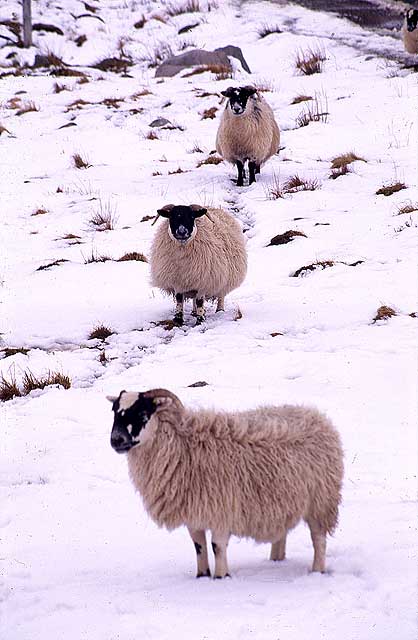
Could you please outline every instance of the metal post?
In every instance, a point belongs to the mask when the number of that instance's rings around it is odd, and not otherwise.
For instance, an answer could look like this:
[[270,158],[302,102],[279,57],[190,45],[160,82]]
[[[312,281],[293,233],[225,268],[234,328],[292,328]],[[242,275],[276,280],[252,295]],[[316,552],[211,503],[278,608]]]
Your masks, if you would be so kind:
[[25,48],[32,46],[32,28],[31,5],[31,0],[22,0],[23,16],[23,44]]

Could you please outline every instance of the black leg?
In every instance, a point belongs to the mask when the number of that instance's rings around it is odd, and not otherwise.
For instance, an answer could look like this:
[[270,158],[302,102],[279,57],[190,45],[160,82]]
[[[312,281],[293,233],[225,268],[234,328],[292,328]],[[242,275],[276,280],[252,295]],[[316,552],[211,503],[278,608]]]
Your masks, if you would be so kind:
[[237,185],[238,186],[243,186],[245,176],[245,172],[243,163],[237,159],[236,163],[238,172]]
[[249,183],[250,185],[254,182],[256,181],[255,175],[257,167],[256,163],[253,161],[249,161]]
[[255,170],[255,174],[260,174],[260,165],[258,164],[256,164]]
[[196,314],[197,316],[196,325],[199,325],[203,323],[205,319],[204,302],[204,297],[200,298],[196,298]]
[[174,319],[174,323],[178,326],[184,325],[183,324],[183,306],[184,298],[182,293],[176,293],[175,297],[176,299],[176,307]]

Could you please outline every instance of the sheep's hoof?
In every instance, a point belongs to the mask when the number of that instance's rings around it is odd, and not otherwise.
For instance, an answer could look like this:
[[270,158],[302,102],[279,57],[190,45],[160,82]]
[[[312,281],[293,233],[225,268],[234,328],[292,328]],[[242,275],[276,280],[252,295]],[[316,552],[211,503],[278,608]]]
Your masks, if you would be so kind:
[[196,575],[196,578],[209,577],[211,577],[210,569],[209,568],[205,571],[207,572],[201,572]]
[[173,323],[176,326],[182,326],[184,322],[183,315],[184,314],[177,314],[174,316]]
[[216,575],[215,574],[214,579],[222,579],[227,577],[229,578],[232,576],[228,573],[227,573],[223,575]]

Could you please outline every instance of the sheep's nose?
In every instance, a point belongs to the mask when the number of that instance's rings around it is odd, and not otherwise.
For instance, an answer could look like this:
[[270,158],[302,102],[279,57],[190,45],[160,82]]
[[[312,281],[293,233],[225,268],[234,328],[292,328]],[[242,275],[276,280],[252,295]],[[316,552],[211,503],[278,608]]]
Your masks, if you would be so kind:
[[189,234],[188,229],[183,225],[179,225],[177,229],[177,235],[181,238],[186,238]]
[[112,448],[119,453],[122,453],[128,450],[131,446],[131,442],[129,436],[118,432],[112,432],[111,437],[111,444]]

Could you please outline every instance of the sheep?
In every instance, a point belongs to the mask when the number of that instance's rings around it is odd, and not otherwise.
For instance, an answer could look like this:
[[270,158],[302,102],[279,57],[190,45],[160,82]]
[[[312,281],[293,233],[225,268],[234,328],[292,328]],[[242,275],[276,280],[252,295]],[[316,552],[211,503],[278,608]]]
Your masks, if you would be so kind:
[[237,186],[243,186],[245,175],[244,165],[248,159],[249,177],[249,185],[256,181],[255,174],[260,172],[260,166],[279,151],[280,132],[272,110],[262,95],[252,86],[230,87],[220,93],[229,99],[222,115],[216,138],[216,150],[224,158],[232,164],[236,164],[238,172]]
[[176,302],[174,324],[180,327],[183,323],[183,304],[185,298],[193,298],[193,313],[196,317],[196,324],[201,324],[205,318],[204,301],[208,298],[217,299],[216,312],[224,311],[224,298],[231,291],[239,286],[245,278],[247,267],[247,257],[243,234],[237,220],[220,208],[204,208],[198,205],[177,205],[169,204],[158,210],[158,215],[169,219],[159,226],[152,243],[150,259],[151,284],[169,294],[174,294]]
[[418,54],[418,9],[408,9],[405,15],[404,21],[402,27],[401,33],[405,49],[408,53],[414,54]]
[[165,389],[154,389],[144,392],[121,392],[118,397],[108,396],[113,405],[114,419],[110,444],[117,453],[127,453],[130,477],[136,490],[141,494],[145,509],[157,525],[172,530],[185,524],[195,546],[197,558],[197,577],[210,576],[205,530],[211,530],[212,546],[215,557],[214,578],[228,577],[227,547],[229,536],[248,537],[260,542],[272,542],[270,560],[285,559],[286,534],[302,519],[309,525],[314,551],[312,572],[325,572],[326,535],[334,532],[337,524],[343,473],[343,454],[339,435],[328,418],[313,408],[292,405],[266,406],[257,409],[232,413],[186,409],[177,396]]

